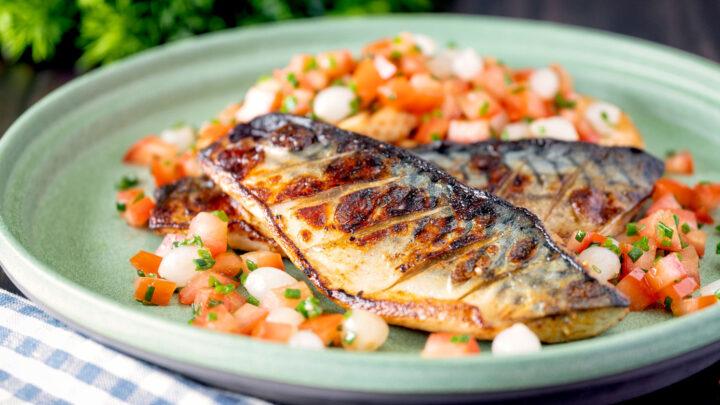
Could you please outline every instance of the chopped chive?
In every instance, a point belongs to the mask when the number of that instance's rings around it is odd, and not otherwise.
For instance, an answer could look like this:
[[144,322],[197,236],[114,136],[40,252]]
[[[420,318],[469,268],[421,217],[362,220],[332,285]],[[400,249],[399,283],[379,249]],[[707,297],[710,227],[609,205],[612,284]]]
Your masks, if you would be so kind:
[[470,337],[469,335],[465,334],[463,335],[455,335],[451,336],[450,341],[452,343],[457,343],[455,344],[461,343],[465,343],[469,341]]
[[253,305],[258,306],[259,304],[259,300],[253,296],[252,295],[248,295],[247,299],[247,303],[249,303]]
[[348,345],[352,345],[352,343],[356,340],[357,336],[357,334],[356,333],[351,331],[347,331],[343,337],[343,342]]
[[504,76],[505,84],[509,86],[510,85],[512,84],[512,80],[510,76],[511,75],[505,74]]
[[348,319],[351,315],[352,317],[352,310],[350,310],[346,311],[343,315],[343,319]]
[[309,297],[298,304],[295,309],[299,312],[306,318],[312,318],[321,315],[323,312],[323,310],[318,299],[314,297]]
[[359,108],[360,104],[360,99],[361,98],[357,97],[352,100],[351,100],[349,104],[351,109],[351,113],[353,114],[357,112]]
[[298,289],[293,289],[287,288],[289,289],[285,289],[284,294],[285,298],[292,299],[299,299],[301,296],[301,291]]
[[253,271],[257,269],[258,267],[258,266],[254,261],[247,259],[245,260],[246,264],[246,265],[249,271]]
[[584,239],[586,235],[586,234],[584,231],[580,230],[578,230],[576,234],[575,238],[578,242],[582,242]]
[[126,190],[139,184],[139,181],[136,175],[132,174],[128,175],[126,175],[122,177],[120,181],[115,185],[115,189],[118,190]]
[[682,258],[680,254],[676,252],[675,254],[679,261],[682,262]]
[[191,303],[191,308],[193,315],[193,319],[198,316],[200,315],[201,308],[199,304],[195,303],[193,303],[192,305]]
[[654,264],[655,264],[663,257],[656,257],[654,260]]
[[219,286],[222,284],[212,275],[208,277],[208,286],[211,288],[213,288],[217,286]]
[[430,114],[426,113],[422,115],[422,122],[425,123],[429,121],[430,119]]
[[154,294],[155,288],[154,286],[148,286],[144,296],[144,300],[148,302],[150,302],[151,301]]
[[716,226],[715,225],[715,230],[719,232],[720,232],[720,225]]
[[440,134],[436,132],[433,132],[431,135],[432,142],[433,141],[437,141],[441,140]]
[[457,47],[458,45],[456,41],[452,40],[446,43],[446,47],[450,49],[458,48]]
[[331,55],[328,56],[329,67],[332,68],[336,67],[337,65],[336,59]]
[[215,291],[221,294],[227,295],[228,294],[232,293],[236,288],[234,284],[230,283],[229,284],[223,285],[215,286]]
[[668,226],[661,221],[659,221],[657,227],[659,232],[662,238],[663,237],[672,238],[674,233],[673,229]]
[[307,61],[305,67],[304,65],[303,71],[306,72],[310,70],[317,69],[318,65],[316,60],[313,56],[313,58],[311,58]]
[[626,225],[626,234],[627,236],[631,236],[638,235],[638,226],[637,222],[631,222]]
[[240,279],[241,284],[244,285],[245,285],[248,275],[249,274],[243,274]]
[[402,56],[401,52],[397,51],[392,51],[390,57],[392,59],[397,60],[401,58]]
[[720,241],[716,246],[716,254],[720,255]]
[[138,269],[137,271],[137,275],[140,277],[145,277],[145,273],[142,270]]
[[665,239],[661,242],[661,246],[664,247],[671,247],[672,245],[672,241],[669,239]]
[[644,253],[642,249],[641,250],[638,246],[634,246],[628,253],[628,255],[634,264]]
[[638,247],[644,251],[649,251],[649,240],[647,236],[643,236],[641,239],[633,244],[634,247]]
[[299,87],[299,83],[294,73],[289,73],[286,78],[289,83],[291,83],[293,87],[297,88]]
[[126,204],[124,203],[116,203],[116,209],[117,211],[122,212],[126,211]]
[[283,113],[288,113],[294,111],[297,107],[297,100],[295,96],[287,96],[282,100],[280,111]]
[[196,245],[200,247],[204,247],[203,243],[201,239],[198,235],[193,235],[193,237],[191,238],[185,239],[182,241],[177,241],[173,242],[173,247],[178,248],[176,247],[183,246]]
[[719,299],[720,299],[720,289],[719,289],[715,291],[714,295]]
[[561,93],[557,93],[555,97],[555,103],[558,108],[574,108],[576,104],[576,102],[574,101],[565,99]]
[[392,93],[387,97],[391,100],[396,100],[397,97],[395,93]]
[[525,90],[525,86],[521,86],[517,86],[517,87],[510,92],[513,94],[517,94]]
[[206,270],[211,268],[215,265],[215,261],[212,256],[209,250],[202,249],[198,251],[200,258],[193,260],[196,266],[195,270],[197,271]]
[[132,204],[136,203],[144,198],[145,196],[144,192],[141,192],[132,202]]
[[668,150],[666,150],[665,155],[665,157],[671,157],[677,154],[677,151],[672,149]]
[[500,136],[500,139],[504,141],[508,141],[509,139],[509,132],[507,130],[503,130],[503,131]]
[[602,270],[595,265],[592,265],[592,268],[596,273],[601,274],[602,272]]
[[229,219],[226,213],[222,210],[216,210],[211,212],[211,213],[221,219],[221,220],[225,222],[229,222]]
[[489,102],[487,101],[485,101],[481,107],[479,111],[479,115],[482,116],[486,115],[488,111],[489,107]]
[[691,229],[688,223],[684,223],[681,228],[682,232],[685,234],[689,233]]
[[357,84],[354,82],[349,82],[347,85],[350,89],[351,90],[355,93],[357,93]]
[[432,114],[436,117],[442,117],[442,115],[443,115],[441,110],[437,109],[436,109],[432,111]]
[[210,298],[208,302],[208,306],[209,308],[213,308],[219,305],[223,305],[223,301],[219,301],[214,299],[215,298]]
[[673,214],[674,221],[676,226],[676,229],[679,228],[679,217],[675,214]]
[[602,247],[606,248],[614,252],[615,254],[620,255],[621,251],[619,247],[614,243],[614,239],[608,236],[605,241]]
[[217,319],[217,313],[213,312],[208,312],[207,319],[208,317],[208,321],[216,321]]
[[673,301],[673,299],[672,298],[668,296],[669,297],[665,297],[664,304],[666,310],[671,311],[671,305]]

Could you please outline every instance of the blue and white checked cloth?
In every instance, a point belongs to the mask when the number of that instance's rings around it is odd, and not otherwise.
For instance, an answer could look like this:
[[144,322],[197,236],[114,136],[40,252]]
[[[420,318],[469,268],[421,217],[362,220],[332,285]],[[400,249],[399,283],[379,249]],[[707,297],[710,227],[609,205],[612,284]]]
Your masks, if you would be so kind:
[[266,404],[263,401],[205,386],[181,376],[120,353],[73,331],[57,320],[51,317],[29,301],[0,289],[0,404],[149,404],[187,404],[191,405],[214,404]]

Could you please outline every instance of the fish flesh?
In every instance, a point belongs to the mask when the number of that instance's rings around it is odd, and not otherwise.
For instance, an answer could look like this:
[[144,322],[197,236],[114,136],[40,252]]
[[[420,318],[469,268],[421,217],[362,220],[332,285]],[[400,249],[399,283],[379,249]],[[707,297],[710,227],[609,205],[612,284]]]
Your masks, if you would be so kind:
[[651,155],[633,147],[607,147],[589,143],[565,142],[546,138],[503,142],[496,141],[467,144],[439,142],[413,149],[414,153],[426,160],[432,162],[467,185],[488,191],[506,200],[514,205],[526,208],[539,217],[547,230],[564,241],[580,229],[586,232],[598,232],[604,235],[615,235],[623,231],[626,224],[636,216],[651,193],[655,182],[663,175],[664,163]]
[[472,188],[406,150],[303,117],[271,113],[236,127],[230,134],[201,151],[198,157],[204,170],[218,186],[240,204],[265,229],[319,290],[345,308],[361,308],[373,311],[392,324],[424,330],[471,334],[482,339],[490,339],[502,330],[518,322],[526,323],[544,342],[559,342],[591,337],[611,327],[627,314],[629,302],[612,285],[597,279],[551,239],[536,216],[485,191]]
[[270,235],[266,235],[259,231],[262,227],[253,226],[253,220],[242,207],[219,188],[208,177],[186,177],[173,183],[157,188],[154,193],[156,205],[151,214],[149,221],[149,228],[161,236],[170,233],[186,232],[189,227],[191,219],[200,212],[223,210],[228,216],[228,244],[231,248],[248,251],[263,250],[281,252],[280,248]]

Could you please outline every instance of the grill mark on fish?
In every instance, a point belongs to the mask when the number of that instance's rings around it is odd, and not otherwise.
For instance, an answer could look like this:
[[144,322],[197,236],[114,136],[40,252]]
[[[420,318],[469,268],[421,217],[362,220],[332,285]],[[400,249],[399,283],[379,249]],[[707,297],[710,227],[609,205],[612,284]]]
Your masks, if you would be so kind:
[[548,210],[546,214],[542,217],[543,222],[547,221],[547,220],[552,214],[555,208],[566,194],[570,188],[574,185],[577,179],[584,171],[585,167],[587,163],[581,163],[575,171],[570,174],[567,178],[563,180],[561,187],[555,195],[551,202]]
[[[276,239],[319,290],[344,306],[370,309],[395,324],[431,330],[464,331],[486,339],[520,319],[533,324],[542,340],[559,341],[590,336],[608,328],[627,312],[627,301],[610,286],[602,285],[551,240],[535,216],[525,209],[517,208],[490,194],[467,187],[434,166],[401,149],[301,117],[271,114],[238,126],[230,134],[201,152],[200,163],[217,183],[253,215],[264,219]],[[262,163],[241,172],[229,173],[234,164],[223,164],[217,161],[224,150],[249,142],[261,150],[285,145],[289,162],[303,159],[311,148],[323,148],[336,153],[353,152],[355,157],[367,152],[382,162],[382,170],[397,178],[394,185],[414,188],[418,194],[437,198],[432,205],[425,198],[413,214],[420,214],[436,207],[446,207],[452,211],[453,218],[422,218],[413,223],[406,220],[410,214],[403,208],[396,217],[403,220],[387,228],[394,236],[377,235],[377,242],[365,249],[340,242],[328,249],[298,248],[304,223],[281,212],[246,187],[261,180]],[[417,295],[411,291],[400,291],[397,282],[407,274],[415,274],[409,280],[415,282],[426,280],[426,274],[433,262],[456,258],[462,252],[497,237],[498,254],[509,255],[501,261],[497,255],[494,273],[484,275],[499,280],[488,284],[479,274],[468,281],[485,283],[461,300],[438,299],[445,284],[429,283],[427,293]],[[589,302],[575,302],[579,297],[558,295],[573,280],[580,286],[587,282],[597,284],[604,295]],[[602,309],[594,319],[578,315],[586,324],[569,323],[567,335],[544,328],[562,314],[570,315],[585,309]],[[343,232],[327,225],[312,238],[331,238]],[[360,217],[359,222],[369,227],[377,224],[368,218],[375,210],[355,210]],[[326,191],[358,183],[357,179],[347,178]],[[307,207],[321,203],[316,196],[299,198]],[[435,267],[447,281],[455,267]],[[281,154],[272,158],[268,165],[281,165]],[[297,201],[291,197],[285,203],[293,205]],[[291,139],[297,131],[298,140]],[[536,243],[524,241],[531,237]]]

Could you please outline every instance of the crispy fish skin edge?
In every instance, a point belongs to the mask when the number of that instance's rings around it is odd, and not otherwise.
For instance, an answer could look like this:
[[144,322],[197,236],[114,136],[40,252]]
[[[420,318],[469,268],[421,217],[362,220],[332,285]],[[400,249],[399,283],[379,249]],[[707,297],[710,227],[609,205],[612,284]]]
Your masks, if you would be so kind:
[[[227,172],[216,170],[212,157],[229,142],[231,137],[238,137],[235,141],[250,136],[267,137],[273,130],[265,127],[278,127],[289,123],[312,130],[316,136],[351,137],[355,143],[365,148],[380,150],[393,155],[459,190],[463,198],[462,205],[466,205],[478,198],[487,199],[492,203],[515,209],[531,218],[534,226],[541,232],[550,250],[558,254],[588,280],[598,282],[611,301],[610,305],[602,308],[576,310],[523,321],[534,330],[542,341],[551,343],[581,339],[594,336],[610,328],[622,319],[629,311],[629,301],[611,286],[596,279],[574,260],[570,254],[554,242],[535,215],[526,209],[514,206],[490,193],[467,186],[430,163],[403,149],[302,117],[279,114],[270,114],[252,120],[249,124],[240,124],[228,135],[202,150],[199,155],[200,163],[217,185],[237,199],[242,199],[262,212],[265,225],[292,261],[320,291],[344,308],[361,308],[373,311],[392,324],[430,331],[451,331],[457,333],[469,333],[480,339],[491,339],[502,330],[512,325],[512,323],[484,325],[479,308],[457,301],[430,299],[403,302],[376,300],[358,295],[348,294],[345,290],[329,288],[317,270],[313,268],[295,244],[287,237],[273,218],[270,208]],[[427,317],[433,317],[437,321],[429,323]]]

